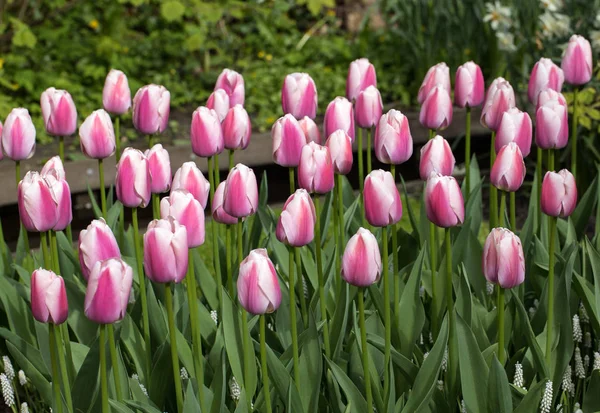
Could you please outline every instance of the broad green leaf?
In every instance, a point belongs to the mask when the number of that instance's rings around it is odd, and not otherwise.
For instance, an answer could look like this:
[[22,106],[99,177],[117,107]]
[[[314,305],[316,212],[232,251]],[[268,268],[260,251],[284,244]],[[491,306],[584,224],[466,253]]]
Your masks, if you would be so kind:
[[194,393],[193,388],[190,382],[188,382],[187,389],[183,392],[185,393],[184,404],[182,413],[192,413],[201,412],[200,406],[198,401]]
[[308,329],[303,332],[299,338],[300,355],[299,360],[300,366],[303,366],[300,371],[300,381],[305,384],[301,386],[299,390],[301,399],[303,402],[305,412],[317,412],[320,390],[323,365],[322,366],[323,355],[320,347],[319,336],[314,319],[310,317]]
[[[8,350],[18,366],[22,369],[35,388],[39,393],[41,397],[47,404],[51,404],[53,397],[51,386],[49,379],[49,373],[45,370],[45,366],[40,354],[25,342],[14,339],[10,342],[4,333],[4,329],[0,329],[0,334],[7,339],[6,344]],[[13,340],[17,344],[13,344]]]
[[130,407],[144,413],[163,413],[155,407],[148,403],[142,402],[135,400],[125,400],[124,403],[125,403]]
[[420,296],[421,274],[424,263],[423,264],[427,248],[423,248],[413,266],[406,285],[402,293],[399,306],[399,313],[396,317],[396,320],[400,321],[400,325],[395,325],[401,344],[399,351],[401,354],[408,358],[412,355],[414,345],[421,333],[425,320],[425,314]]
[[[411,361],[393,348],[391,348],[391,359],[393,364],[398,367],[400,371],[406,380],[411,384],[413,383],[419,371],[418,367],[414,365],[412,361]],[[367,339],[368,343],[379,349],[382,353],[385,349],[385,342],[383,337],[376,335],[372,334],[368,334]]]
[[542,380],[530,388],[525,396],[516,408],[513,413],[528,413],[535,412],[539,410],[540,403],[546,384],[546,380]]
[[303,412],[304,410],[298,391],[288,371],[270,347],[267,345],[266,349],[267,355],[267,364],[272,385],[274,386],[275,392],[279,395],[280,399],[286,401],[286,411],[295,412]]
[[595,369],[592,372],[585,395],[582,408],[583,408],[585,412],[595,412],[600,411],[600,397],[597,395],[600,394],[600,370]]
[[78,412],[91,412],[95,411],[95,405],[100,403],[99,352],[99,340],[94,340],[90,347],[88,354],[76,377],[72,388],[73,402],[74,410]]
[[577,239],[581,239],[588,224],[590,216],[592,215],[597,199],[598,184],[597,186],[598,176],[596,176],[584,194],[579,200],[575,209],[569,219],[573,224],[577,235]]
[[[28,343],[31,344],[35,343],[34,330],[34,322],[28,305],[25,300],[20,296],[24,295],[28,295],[24,286],[9,278],[0,275],[0,301],[8,319],[8,324],[11,330]],[[14,292],[23,290],[20,294]]]
[[456,330],[458,345],[458,352],[460,367],[460,375],[462,392],[468,412],[479,413],[483,413],[487,412],[487,395],[480,390],[487,388],[489,370],[469,325],[458,314],[456,317]]
[[494,354],[488,380],[488,412],[505,413],[511,413],[513,409],[510,388],[507,376],[505,370]]
[[351,403],[358,412],[367,412],[367,404],[362,394],[353,382],[339,366],[332,361],[326,358],[326,360],[336,380],[345,394],[349,404]]

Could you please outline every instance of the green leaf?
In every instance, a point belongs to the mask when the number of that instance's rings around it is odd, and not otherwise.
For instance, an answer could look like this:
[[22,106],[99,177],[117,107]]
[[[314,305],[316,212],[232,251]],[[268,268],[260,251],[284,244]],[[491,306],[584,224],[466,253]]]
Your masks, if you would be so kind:
[[460,373],[462,392],[468,412],[483,413],[487,412],[487,395],[480,390],[487,387],[488,367],[483,357],[476,340],[468,324],[458,314],[456,317],[456,329],[458,345],[458,351],[460,367]]
[[600,397],[597,395],[600,394],[600,370],[592,370],[592,372],[583,402],[583,408],[585,412],[595,412],[600,411]]
[[274,387],[281,400],[286,401],[286,411],[293,412],[303,412],[304,410],[298,391],[289,373],[283,364],[275,354],[268,344],[266,347],[267,357],[267,362],[270,378],[272,379],[271,383]]
[[180,1],[176,0],[169,0],[162,3],[160,9],[161,15],[166,21],[170,22],[179,21],[183,16],[185,12],[185,7]]
[[163,413],[155,407],[148,403],[135,400],[125,400],[124,403],[125,403],[132,408],[142,412],[145,413]]
[[201,412],[198,400],[197,400],[192,387],[191,382],[188,382],[187,389],[185,392],[185,397],[183,409],[183,413],[192,413]]
[[344,392],[349,404],[351,403],[356,412],[363,412],[367,411],[367,404],[362,394],[353,382],[339,366],[330,360],[326,358],[326,360],[336,380]]
[[314,319],[310,316],[309,327],[299,337],[300,354],[299,359],[300,366],[304,366],[300,370],[300,380],[303,384],[299,389],[301,400],[303,399],[304,411],[308,413],[317,411],[319,398],[322,373],[323,368],[322,363],[323,358],[319,342],[319,336]]
[[[392,363],[397,366],[404,377],[411,385],[414,381],[419,371],[418,367],[414,365],[412,361],[411,361],[393,348],[391,348],[391,355]],[[385,349],[385,343],[384,338],[378,335],[372,334],[367,334],[367,339],[368,343],[379,349],[382,353]]]
[[513,410],[510,388],[507,376],[505,370],[494,354],[488,381],[488,411],[498,413],[511,413]]
[[[25,301],[20,295],[14,292],[26,289],[22,285],[7,277],[0,276],[0,301],[8,319],[8,324],[13,332],[28,343],[31,344],[35,343],[34,328],[34,322],[29,307]],[[25,290],[22,294],[28,295]]]
[[74,410],[78,412],[90,412],[97,411],[94,407],[100,401],[99,392],[100,387],[99,372],[99,340],[94,340],[86,357],[76,377],[72,387],[73,402]]
[[421,333],[425,320],[425,314],[420,296],[421,274],[424,263],[424,259],[427,249],[423,247],[413,266],[406,285],[402,293],[399,306],[399,314],[395,316],[402,321],[400,326],[396,326],[400,341],[400,353],[408,358],[412,355],[414,345]]
[[111,399],[109,399],[109,403],[112,409],[113,409],[118,413],[134,413],[134,412],[121,402]]
[[586,191],[584,195],[580,198],[574,211],[568,220],[572,221],[576,231],[577,237],[579,240],[583,235],[586,227],[593,212],[597,199],[597,194],[598,186],[597,184],[598,176],[596,176]]
[[546,384],[546,380],[542,380],[531,387],[525,396],[514,411],[513,413],[529,413],[538,411],[540,403]]

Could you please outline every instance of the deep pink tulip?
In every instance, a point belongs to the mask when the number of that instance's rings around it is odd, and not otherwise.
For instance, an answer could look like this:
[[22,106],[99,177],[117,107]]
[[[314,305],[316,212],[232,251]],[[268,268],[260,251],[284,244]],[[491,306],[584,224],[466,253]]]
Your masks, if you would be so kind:
[[247,112],[244,107],[238,104],[230,108],[222,124],[222,129],[225,148],[234,150],[237,149],[244,149],[249,145],[251,134],[251,122]]
[[148,164],[151,177],[151,192],[158,194],[168,191],[171,185],[172,176],[169,152],[160,144],[155,144],[151,149],[146,150],[144,154],[148,160]]
[[355,136],[354,117],[353,104],[344,97],[336,97],[327,107],[324,118],[324,133],[328,138],[331,134],[340,129],[344,131],[350,138],[353,143]]
[[352,61],[349,67],[346,85],[346,97],[351,101],[356,99],[361,91],[365,90],[368,86],[377,86],[377,80],[375,67],[365,57]]
[[503,191],[510,192],[515,192],[522,186],[526,172],[526,168],[521,151],[515,142],[510,142],[509,144],[502,147],[498,153],[491,171],[490,182],[497,188]]
[[299,120],[300,126],[304,132],[307,142],[314,142],[321,145],[321,135],[318,127],[314,120],[306,116]]
[[37,172],[29,171],[19,183],[17,192],[18,202],[18,207],[21,221],[26,229],[31,232],[45,232],[54,228],[58,219],[58,202],[51,183],[47,178],[43,177]]
[[230,108],[229,94],[223,89],[218,89],[212,92],[207,101],[206,107],[215,111],[221,123],[224,120]]
[[123,319],[126,313],[128,303],[132,286],[132,278],[133,272],[131,267],[121,259],[117,258],[111,258],[106,260],[97,262],[92,269],[88,281],[84,306],[84,311],[87,318],[99,324],[111,324]]
[[458,67],[455,77],[454,102],[457,106],[462,108],[467,107],[475,107],[481,105],[484,100],[485,88],[483,75],[480,67],[472,61],[469,61]]
[[560,217],[564,218],[570,216],[575,209],[577,201],[577,191],[575,179],[568,170],[564,169],[558,172],[548,171],[543,179],[541,195],[541,209],[544,214],[555,217]]
[[223,196],[223,208],[226,213],[237,218],[242,218],[254,214],[258,207],[258,188],[256,178],[253,170],[242,164],[237,164],[229,173],[227,178]]
[[133,99],[133,115],[132,119],[135,128],[140,132],[147,135],[151,135],[161,133],[167,128],[170,111],[170,93],[164,86],[153,84],[141,87],[136,93]]
[[420,163],[419,170],[421,179],[425,181],[433,174],[439,174],[443,176],[450,176],[453,172],[455,164],[455,159],[449,144],[444,138],[438,135],[431,139],[421,148],[420,155]]
[[206,208],[209,196],[210,188],[210,184],[203,174],[194,162],[189,161],[184,163],[176,172],[173,178],[171,189],[172,191],[176,190],[183,189],[191,193],[195,199],[199,202],[203,209]]
[[531,150],[532,136],[532,124],[531,119],[528,113],[522,111],[515,107],[510,109],[503,114],[502,119],[496,134],[495,149],[497,152],[504,146],[512,142],[516,143],[519,147],[523,156],[524,157],[528,156]]
[[281,95],[283,114],[290,114],[298,120],[306,116],[313,119],[316,117],[318,96],[316,86],[312,78],[306,73],[293,73],[286,76],[284,82]]
[[544,90],[551,89],[560,92],[564,81],[564,74],[562,69],[552,62],[552,60],[547,58],[541,58],[534,66],[530,75],[528,86],[528,99],[533,105],[537,104],[539,93]]
[[481,121],[482,125],[493,131],[497,131],[499,127],[504,112],[515,106],[515,98],[514,91],[509,82],[502,78],[496,78],[489,88],[486,97],[481,116]]
[[79,241],[78,245],[79,253],[79,259],[82,275],[87,280],[92,269],[96,263],[111,258],[121,258],[120,250],[118,244],[114,235],[110,228],[106,223],[103,218],[91,221],[86,229],[81,231],[79,235]]
[[487,238],[484,247],[482,265],[484,274],[488,282],[499,285],[502,288],[509,289],[517,286],[523,283],[525,276],[525,260],[521,242],[518,236],[509,230],[504,228],[493,228]]
[[356,121],[357,125],[362,128],[371,128],[377,124],[382,115],[383,105],[382,99],[379,90],[374,86],[370,86],[358,94],[355,105]]
[[80,144],[83,154],[92,159],[103,159],[109,157],[115,152],[116,148],[115,133],[112,121],[108,113],[104,109],[93,111],[85,120],[79,128]]
[[46,130],[48,134],[56,136],[69,136],[74,134],[77,128],[77,111],[73,100],[70,94],[65,90],[58,90],[52,87],[47,89],[42,93],[40,103]]
[[199,107],[194,112],[192,116],[191,129],[191,135],[192,151],[197,155],[201,157],[208,157],[216,155],[222,152],[224,148],[223,132],[218,114],[215,110],[204,107]]
[[459,186],[455,178],[451,176],[431,175],[427,181],[425,198],[427,219],[439,227],[446,228],[456,226],[463,223],[465,214],[463,197]]
[[186,274],[188,265],[188,254],[187,231],[185,226],[179,224],[171,215],[166,218],[154,220],[150,223],[144,236],[144,268],[146,276],[155,283],[180,283],[184,278]]
[[40,173],[43,176],[50,173],[53,169],[57,178],[62,180],[66,179],[66,175],[64,167],[62,161],[58,155],[49,159],[44,165]]
[[352,285],[359,287],[367,287],[377,282],[380,278],[382,267],[381,256],[378,244],[374,235],[367,229],[361,227],[355,235],[350,238],[345,248],[342,260],[341,276],[343,280]]
[[396,185],[394,178],[390,172],[379,170],[374,170],[365,177],[363,196],[366,221],[371,225],[378,227],[384,227],[399,222],[402,216],[402,203]]
[[117,166],[115,184],[117,197],[124,206],[131,208],[146,207],[150,201],[151,191],[151,178],[149,164],[145,155],[139,150],[132,148],[126,148],[123,153]]
[[380,162],[387,164],[393,164],[397,165],[405,162],[412,156],[413,150],[413,142],[408,119],[399,110],[392,109],[382,116],[379,121],[375,132],[374,143],[375,155]]
[[421,107],[419,119],[420,123],[426,128],[434,130],[442,130],[447,128],[452,121],[453,113],[452,101],[447,90],[440,85],[438,85],[432,89]]
[[128,82],[127,76],[120,70],[111,69],[106,78],[103,90],[103,107],[108,112],[117,115],[122,115],[128,112],[128,111],[131,106],[131,93]]
[[240,265],[237,286],[238,298],[242,307],[249,313],[259,315],[275,311],[280,305],[282,296],[275,267],[269,258],[266,249],[255,249],[244,259]]
[[335,173],[344,175],[350,172],[352,168],[353,160],[352,141],[346,132],[340,129],[332,133],[328,138],[326,142],[326,145],[330,152],[334,168]]
[[593,68],[591,45],[588,40],[581,36],[577,35],[572,35],[570,39],[563,57],[561,65],[566,82],[573,85],[582,85],[591,81]]
[[17,161],[28,159],[32,157],[35,151],[36,141],[36,131],[31,118],[27,109],[21,108],[15,108],[9,114],[5,121],[2,133],[2,145],[4,152],[8,158]]
[[181,225],[185,226],[187,233],[187,244],[188,248],[193,248],[202,245],[205,240],[205,218],[204,209],[191,193],[183,189],[179,189],[171,191],[170,196],[162,199],[160,203],[160,208],[161,218],[165,219],[170,216],[176,219]]
[[222,181],[218,186],[214,194],[212,202],[212,216],[215,221],[223,224],[232,225],[237,223],[238,219],[226,213],[223,208],[224,194],[225,187],[226,185],[226,181]]
[[433,89],[440,85],[445,90],[449,96],[451,92],[451,87],[449,67],[443,61],[429,68],[426,74],[418,92],[418,101],[422,106]]
[[68,182],[64,179],[59,178],[57,171],[52,170],[42,176],[51,187],[57,202],[56,209],[57,207],[57,221],[53,228],[54,230],[59,231],[65,230],[72,220],[72,205],[70,188]]
[[307,142],[305,134],[296,118],[289,113],[276,121],[273,126],[271,131],[273,159],[276,164],[285,167],[297,167],[299,163],[302,149]]
[[298,167],[298,179],[299,187],[303,188],[310,192],[314,192],[320,194],[324,194],[330,192],[334,186],[334,168],[329,149],[325,146],[318,145],[312,141],[303,147],[299,166]]
[[314,206],[311,197],[305,189],[299,189],[286,200],[276,228],[276,235],[278,240],[283,243],[295,247],[300,247],[309,244],[314,238],[314,230],[316,219],[316,215]]
[[40,268],[32,272],[31,279],[31,306],[33,317],[38,321],[42,323],[51,323],[57,325],[61,324],[67,320],[68,314],[68,304],[65,285],[63,278],[51,271]]
[[540,93],[539,97],[540,102],[545,99],[545,102],[539,106],[536,112],[536,132],[535,141],[537,146],[543,149],[560,149],[567,146],[569,137],[568,112],[567,106],[561,94],[557,93],[553,95]]
[[232,107],[238,104],[243,106],[245,99],[245,86],[243,76],[234,70],[228,69],[224,69],[218,77],[214,90],[221,89],[225,90],[229,97],[230,106]]

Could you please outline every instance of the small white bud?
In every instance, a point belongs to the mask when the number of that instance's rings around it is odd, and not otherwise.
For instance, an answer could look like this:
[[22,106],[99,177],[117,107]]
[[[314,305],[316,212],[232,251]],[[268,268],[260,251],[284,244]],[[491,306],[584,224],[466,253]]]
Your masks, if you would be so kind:
[[579,347],[575,347],[575,376],[580,379],[585,379],[585,370]]
[[20,409],[20,413],[29,413],[29,410],[28,405],[25,401],[23,404],[22,402]]
[[211,310],[210,315],[212,319],[216,326],[217,324],[218,326],[218,314],[216,310]]
[[231,398],[236,402],[238,402],[240,398],[241,394],[241,389],[234,375],[232,377],[229,383],[230,391]]
[[486,281],[486,291],[487,295],[492,295],[494,291],[494,284],[488,281]]
[[4,372],[10,382],[11,381],[15,378],[15,372],[11,361],[9,357],[8,356],[4,356],[3,355],[2,360],[4,367]]
[[562,390],[567,393],[571,394],[571,389],[573,384],[572,379],[572,369],[570,364],[567,366],[563,375],[562,384]]
[[441,370],[445,372],[447,370],[448,358],[448,349],[446,346],[443,357],[441,365]]
[[524,383],[524,379],[523,368],[521,364],[522,363],[517,362],[515,365],[515,372],[513,380],[513,383],[515,387],[525,389]]
[[11,407],[15,405],[14,391],[10,382],[6,374],[2,373],[0,375],[0,385],[4,402],[7,407]]
[[139,377],[135,372],[133,375],[132,373],[132,379],[136,380],[138,383],[140,388],[144,394],[144,395],[148,397],[148,392],[145,386],[140,382]]
[[437,386],[440,391],[443,391],[444,389],[444,381],[442,380],[438,380],[437,382]]
[[549,379],[546,383],[546,385],[541,402],[540,403],[540,413],[550,413],[552,407],[553,393],[553,388],[552,383]]
[[23,370],[19,370],[18,375],[19,382],[21,386],[25,386],[27,384],[28,380],[28,379],[24,371]]
[[589,331],[584,334],[583,344],[585,348],[592,348],[592,339],[591,334]]
[[181,379],[185,380],[189,379],[189,375],[188,372],[185,367],[181,367],[180,371],[180,375]]
[[590,321],[589,316],[586,309],[582,302],[580,302],[579,310],[581,322],[584,324],[589,324]]
[[589,369],[590,365],[590,359],[589,355],[586,354],[584,357],[583,364],[584,362],[584,370],[587,371]]
[[582,328],[581,330],[579,315],[575,314],[572,319],[573,335],[573,341],[577,343],[583,342],[582,341],[583,337]]
[[596,352],[594,354],[593,370],[600,370],[600,353]]

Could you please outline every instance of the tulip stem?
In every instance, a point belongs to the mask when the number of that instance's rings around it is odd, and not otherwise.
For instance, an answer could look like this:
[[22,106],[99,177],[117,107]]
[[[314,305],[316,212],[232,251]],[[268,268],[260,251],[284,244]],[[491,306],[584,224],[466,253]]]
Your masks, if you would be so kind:
[[571,172],[576,179],[577,172],[577,142],[578,110],[578,100],[577,100],[579,88],[578,86],[575,86],[573,92],[573,111],[572,116],[571,139]]
[[[248,327],[247,312],[244,308],[241,309],[242,315],[243,341],[243,350],[244,358],[243,356],[244,370],[244,388],[248,391],[248,384],[250,380],[250,364],[254,359],[249,340],[250,339],[250,335]],[[237,232],[237,244],[238,266],[240,266],[243,260],[243,242],[242,244],[243,234],[242,219],[238,217]],[[252,412],[251,401],[254,394],[250,394],[246,391],[247,412]],[[291,262],[293,266],[293,260]]]
[[297,320],[296,319],[296,298],[295,289],[294,260],[294,248],[290,246],[289,249],[289,288],[290,310],[290,320],[292,339],[293,365],[294,371],[294,379],[296,387],[300,389],[299,361],[298,350]]
[[290,195],[294,193],[295,191],[295,177],[294,168],[290,167],[289,170],[289,179]]
[[58,349],[56,347],[55,328],[55,324],[49,323],[49,341],[51,361],[52,375],[52,385],[54,393],[54,401],[55,407],[58,413],[62,413],[63,403],[59,381],[60,377],[59,368],[57,358]]
[[266,344],[265,340],[266,338],[265,318],[264,314],[260,316],[260,344],[261,364],[263,383],[263,392],[266,408],[267,413],[272,413],[268,371],[267,365]]
[[436,130],[432,129],[429,129],[429,140],[430,140],[434,138],[435,138],[436,134]]
[[151,342],[149,326],[149,321],[146,292],[146,284],[144,275],[141,240],[139,232],[138,215],[138,208],[134,207],[132,210],[132,221],[133,227],[134,245],[136,257],[138,278],[142,311],[143,332],[145,347],[145,378],[147,382],[149,382],[151,370]]
[[369,174],[372,170],[372,142],[373,130],[374,129],[371,128],[367,129],[367,174]]
[[369,365],[369,356],[367,344],[365,320],[364,297],[364,289],[359,287],[357,296],[359,313],[359,325],[361,337],[362,357],[365,389],[368,412],[373,413],[373,406],[370,378]]
[[59,136],[59,155],[60,159],[64,164],[65,160],[64,141],[64,136]]
[[446,296],[449,326],[449,345],[448,366],[449,378],[448,382],[451,390],[449,394],[453,394],[454,390],[454,381],[457,376],[455,370],[457,359],[457,352],[455,338],[456,332],[454,310],[453,288],[452,275],[452,250],[450,228],[445,228],[445,235],[446,257]]
[[[219,250],[219,242],[217,222],[213,219],[210,222],[213,241],[213,255],[215,274],[215,281],[217,288],[217,294],[219,310],[219,316],[221,315],[222,305],[222,283],[221,266]],[[214,174],[213,176],[214,170],[213,156],[208,157],[208,173],[210,185],[210,195],[211,203],[214,198],[215,187]]]
[[152,193],[152,201],[153,219],[160,219],[160,199],[159,194]]
[[[28,255],[30,252],[30,248],[28,236],[28,233],[23,224],[21,218],[20,219],[20,233],[22,234],[24,242],[25,247],[25,251],[26,251]],[[21,180],[21,165],[19,160],[18,159],[15,163],[16,186],[16,187],[18,191],[19,184]]]
[[340,258],[342,245],[340,241],[339,220],[338,208],[339,208],[338,196],[338,192],[335,187],[333,190],[333,212],[334,230],[335,252],[335,271],[336,277],[334,278],[337,282],[338,289],[342,284],[341,277],[337,277],[341,272],[341,260]]
[[301,254],[301,247],[294,248],[295,258],[295,262],[297,270],[297,279],[298,289],[300,300],[300,305],[302,317],[303,324],[305,329],[308,328],[308,314],[306,301],[306,297],[304,291],[305,280],[303,276]]
[[555,167],[555,153],[554,149],[549,149],[548,152],[548,170],[550,171],[554,171]]
[[52,261],[53,268],[56,274],[60,274],[60,265],[58,253],[58,248],[56,236],[56,232],[53,230],[49,230],[48,232],[49,236],[50,246]]
[[512,232],[516,232],[517,228],[516,227],[516,193],[514,192],[510,192],[510,225]]
[[[489,216],[489,220],[490,228],[493,228],[497,227],[498,207],[497,188],[490,184],[490,197]],[[496,158],[495,144],[496,138],[496,132],[492,131],[491,145],[490,152],[490,172],[492,168]]]
[[234,294],[233,276],[232,272],[231,263],[233,258],[232,255],[232,225],[226,225],[226,264],[227,280],[227,284],[228,292],[233,300]]
[[[68,412],[74,412],[73,407],[71,391],[71,384],[69,378],[65,357],[63,350],[63,345],[60,332],[62,326],[58,326],[51,324],[52,328],[55,330],[54,334],[54,338],[56,341],[56,347],[64,391],[65,399],[67,404]],[[58,328],[58,334],[56,331]]]
[[[362,197],[364,183],[364,179],[363,158],[363,151],[364,147],[363,140],[363,129],[357,126],[357,151],[358,159],[359,181],[359,186],[360,196]],[[363,215],[364,218],[364,212]]]
[[53,268],[52,261],[52,256],[49,250],[48,245],[48,232],[41,232],[40,235],[40,242],[42,250],[44,262],[44,266],[48,269],[49,269]]
[[323,338],[325,350],[325,354],[327,358],[330,358],[331,349],[330,348],[329,325],[329,320],[327,312],[326,299],[324,288],[324,278],[322,264],[321,233],[320,222],[321,216],[319,195],[314,195],[314,201],[316,218],[315,233],[315,250],[318,279],[319,297],[321,316],[323,323]]
[[429,236],[430,258],[431,282],[432,287],[431,318],[431,328],[433,335],[434,339],[437,338],[438,330],[437,314],[438,308],[437,288],[436,286],[437,282],[436,278],[437,266],[437,246],[435,240],[436,231],[436,227],[434,223],[430,222],[429,226],[430,232]]
[[537,190],[537,223],[536,230],[541,227],[541,192],[542,180],[543,170],[542,172],[543,166],[542,162],[543,160],[543,154],[542,150],[538,145],[537,150],[537,154],[536,159],[537,163],[536,168]]
[[214,156],[214,172],[215,186],[215,190],[216,192],[216,188],[219,186],[220,182],[220,175],[219,160],[219,156],[218,154]]
[[114,126],[115,132],[115,139],[116,149],[115,154],[117,164],[118,163],[120,159],[121,155],[121,149],[120,128],[120,116],[116,115],[118,116],[115,116],[115,122]]
[[546,331],[546,348],[545,357],[547,366],[550,366],[551,358],[552,342],[553,336],[552,336],[554,313],[554,271],[555,259],[554,254],[556,233],[557,217],[549,217],[549,256],[548,279],[548,286],[547,290],[548,296],[547,322]]
[[[399,267],[398,256],[397,224],[393,224],[391,227],[392,237],[392,248],[393,270],[391,281],[393,285],[394,295],[394,313],[397,319],[396,322],[399,323],[399,314],[400,292],[400,286],[399,282],[396,278],[398,274],[398,265]],[[390,166],[390,171],[396,183],[396,167],[393,163]]]
[[471,108],[467,104],[466,109],[466,114],[465,137],[465,177],[466,201],[468,201],[470,194],[470,172],[471,150]]
[[345,233],[344,212],[343,189],[343,179],[341,174],[336,175],[337,181],[336,185],[337,187],[338,197],[337,201],[338,201],[339,226],[340,236],[340,247],[345,246]]
[[234,151],[235,150],[231,149],[229,151],[229,168],[230,170],[234,168]]
[[501,191],[500,203],[499,222],[498,224],[500,228],[505,226],[505,219],[506,199],[506,193],[505,191]]
[[178,354],[177,348],[175,320],[173,306],[173,295],[171,285],[171,283],[165,283],[165,297],[169,328],[170,341],[172,365],[175,385],[176,399],[178,412],[182,413],[183,409],[183,396]]
[[391,337],[390,290],[389,280],[388,257],[388,240],[387,227],[382,227],[382,257],[384,300],[384,316],[385,338],[384,365],[384,400],[387,399],[389,390],[389,369],[391,354]]
[[505,358],[505,307],[505,291],[503,287],[498,286],[498,301],[497,305],[498,311],[498,358],[500,363],[504,366]]
[[123,398],[122,391],[120,383],[120,374],[119,367],[118,356],[114,331],[114,326],[111,324],[106,325],[107,329],[110,355],[112,368],[113,372],[113,376],[115,384],[117,400],[122,402]]
[[103,159],[98,159],[99,179],[100,190],[101,200],[101,207],[102,217],[107,220],[107,210],[106,191],[105,187],[104,168]]
[[106,340],[105,325],[101,324],[100,327],[99,350],[100,358],[101,386],[101,393],[102,413],[109,413],[110,411],[108,395],[108,384],[107,371],[106,348],[105,349]]

